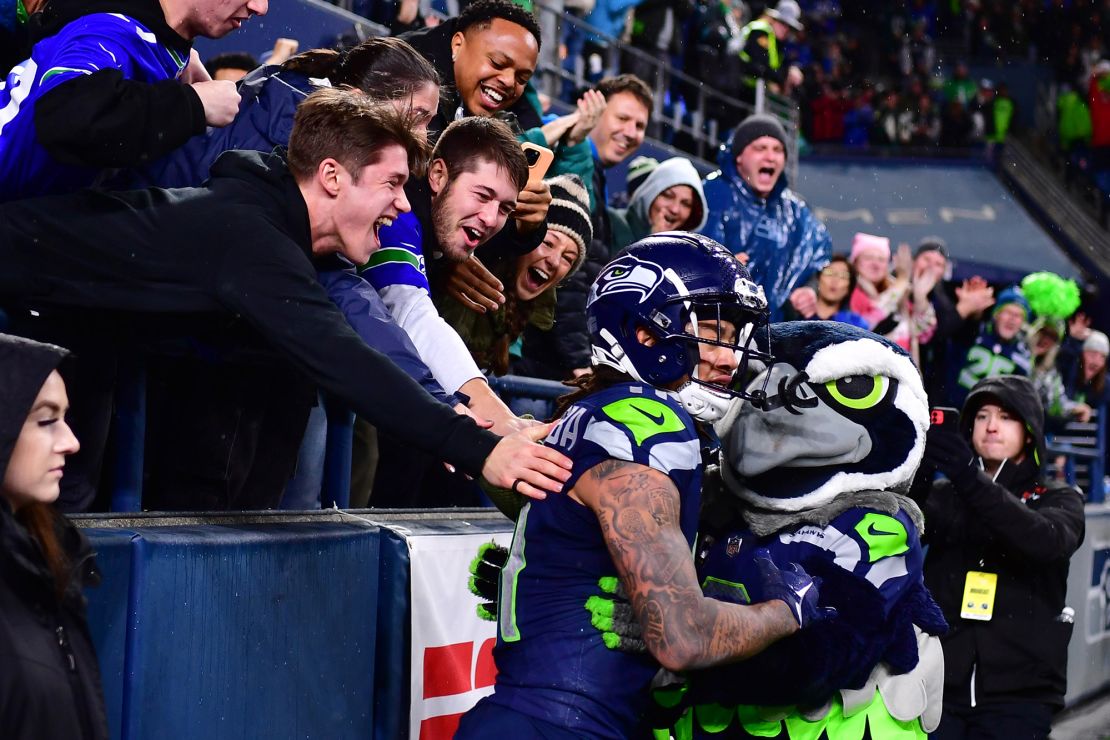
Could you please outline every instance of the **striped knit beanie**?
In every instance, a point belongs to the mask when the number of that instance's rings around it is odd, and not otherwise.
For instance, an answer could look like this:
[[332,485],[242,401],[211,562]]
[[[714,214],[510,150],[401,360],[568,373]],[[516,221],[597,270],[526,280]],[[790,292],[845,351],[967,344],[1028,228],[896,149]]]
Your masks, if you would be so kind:
[[585,259],[587,248],[593,237],[593,232],[589,207],[589,194],[582,181],[578,176],[571,174],[564,174],[544,180],[551,190],[552,200],[548,211],[546,223],[548,230],[558,231],[575,241],[579,248],[578,257],[567,276],[576,272]]

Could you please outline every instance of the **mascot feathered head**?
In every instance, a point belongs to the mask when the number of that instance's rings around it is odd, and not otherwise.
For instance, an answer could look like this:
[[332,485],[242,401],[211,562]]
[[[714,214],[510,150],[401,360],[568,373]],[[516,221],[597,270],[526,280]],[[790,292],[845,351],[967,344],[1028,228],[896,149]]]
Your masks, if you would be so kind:
[[753,380],[749,388],[778,389],[786,399],[764,412],[747,403],[737,404],[717,426],[722,439],[722,471],[727,487],[745,502],[770,511],[797,512],[824,506],[844,492],[906,490],[922,458],[929,419],[928,403],[919,372],[904,349],[880,336],[844,323],[821,321],[784,322],[772,325],[768,336],[777,362]]

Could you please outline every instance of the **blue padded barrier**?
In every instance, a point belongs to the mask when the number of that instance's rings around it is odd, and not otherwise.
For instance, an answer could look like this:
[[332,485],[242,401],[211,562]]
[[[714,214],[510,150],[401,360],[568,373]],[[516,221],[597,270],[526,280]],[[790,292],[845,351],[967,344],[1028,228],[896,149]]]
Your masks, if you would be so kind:
[[[114,738],[367,738],[372,732],[378,604],[379,529],[362,525],[323,521],[234,526],[147,527],[137,531],[113,530],[91,531],[105,575],[103,587],[90,591],[90,617],[105,677],[110,716],[121,718],[112,728]],[[120,607],[126,605],[125,646],[120,650]]]
[[126,662],[126,643],[131,576],[132,541],[139,536],[134,530],[114,529],[110,530],[86,530],[87,534],[96,553],[98,567],[101,574],[101,584],[87,592],[88,600],[87,618],[91,635],[97,650],[109,726],[112,737],[120,737],[124,710]]
[[383,527],[380,538],[380,568],[378,602],[378,634],[375,675],[383,678],[374,685],[374,740],[394,740],[408,734],[409,684],[409,662],[411,627],[409,616],[410,590],[409,574],[410,562],[407,544],[403,536]]

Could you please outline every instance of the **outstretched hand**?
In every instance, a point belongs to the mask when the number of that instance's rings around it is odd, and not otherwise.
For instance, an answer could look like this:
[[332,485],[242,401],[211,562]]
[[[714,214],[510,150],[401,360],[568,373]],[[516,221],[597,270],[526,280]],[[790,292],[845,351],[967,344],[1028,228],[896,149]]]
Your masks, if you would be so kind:
[[482,470],[482,477],[493,486],[514,491],[525,496],[536,499],[545,499],[548,493],[558,493],[562,491],[564,482],[569,479],[573,463],[569,458],[556,450],[538,443],[553,429],[553,422],[528,428],[502,438],[486,460]]

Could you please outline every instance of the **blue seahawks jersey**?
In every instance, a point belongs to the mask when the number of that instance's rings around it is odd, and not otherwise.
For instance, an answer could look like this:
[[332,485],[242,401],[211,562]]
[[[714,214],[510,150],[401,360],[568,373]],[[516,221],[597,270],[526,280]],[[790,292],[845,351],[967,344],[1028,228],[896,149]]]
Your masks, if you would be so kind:
[[[649,683],[659,667],[650,655],[631,655],[606,648],[584,605],[590,596],[601,595],[598,579],[617,575],[594,511],[565,495],[549,495],[545,500],[528,502],[520,514],[501,584],[499,639],[494,654],[498,670],[495,694],[485,699],[588,737],[623,738],[633,734],[647,705]],[[691,547],[696,533],[702,469],[701,451],[695,423],[673,395],[641,384],[620,384],[586,397],[567,410],[544,442],[573,459],[573,471],[564,489],[569,492],[584,473],[605,460],[620,459],[648,466],[667,474],[679,490],[681,527]]]
[[825,526],[809,525],[761,537],[745,530],[727,534],[699,553],[698,573],[706,596],[739,603],[758,602],[764,600],[758,590],[758,576],[752,561],[752,551],[760,547],[768,549],[772,559],[780,568],[796,562],[803,567],[817,559],[827,561],[871,583],[883,597],[883,613],[875,616],[876,621],[886,620],[892,607],[906,591],[922,580],[923,553],[916,528],[906,511],[900,510],[893,516],[872,509],[854,508],[841,513]]
[[93,183],[100,169],[59,163],[38,143],[34,123],[34,107],[39,98],[58,85],[77,77],[108,69],[118,69],[126,79],[152,83],[178,78],[189,60],[159,42],[147,28],[129,16],[113,13],[94,13],[69,22],[59,32],[36,43],[29,58],[12,69],[0,87],[0,202],[18,198],[71,191]]
[[425,260],[422,247],[422,228],[417,217],[410,212],[402,214],[389,226],[379,229],[380,249],[374,253],[368,263],[360,269],[362,276],[378,291],[394,285],[406,285],[420,288],[429,293],[430,289],[425,270]]
[[1003,341],[995,334],[993,323],[988,321],[983,326],[973,343],[962,356],[956,354],[957,368],[956,384],[951,384],[951,402],[958,407],[961,406],[969,391],[976,383],[985,378],[1011,374],[1030,376],[1032,364],[1031,352],[1026,342],[1020,336],[1008,341]]

